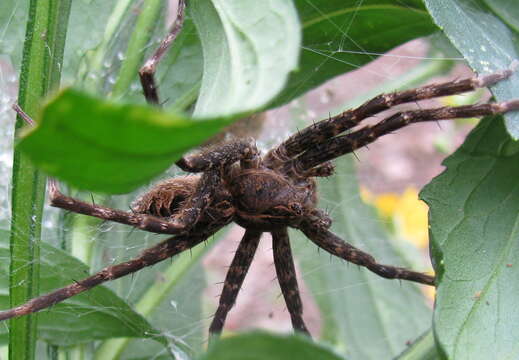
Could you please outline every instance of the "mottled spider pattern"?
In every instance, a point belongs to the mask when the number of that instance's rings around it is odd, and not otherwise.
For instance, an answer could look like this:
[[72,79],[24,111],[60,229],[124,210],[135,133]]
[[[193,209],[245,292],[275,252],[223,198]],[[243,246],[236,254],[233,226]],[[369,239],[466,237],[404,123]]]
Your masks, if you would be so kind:
[[[513,68],[488,75],[423,86],[415,89],[380,95],[358,107],[318,122],[296,133],[265,154],[259,152],[253,139],[239,139],[206,148],[177,162],[178,167],[191,174],[163,181],[135,201],[131,211],[123,211],[85,202],[63,195],[54,180],[49,182],[50,201],[52,205],[69,211],[129,225],[146,231],[173,236],[142,252],[140,256],[117,265],[109,266],[95,274],[63,288],[34,299],[20,306],[0,313],[1,320],[36,312],[106,282],[135,272],[197,246],[227,224],[234,222],[246,229],[229,268],[217,309],[209,329],[211,334],[219,334],[224,327],[226,316],[234,304],[257,248],[262,233],[267,232],[272,235],[275,270],[295,330],[309,334],[302,316],[303,311],[288,234],[288,227],[300,230],[316,245],[332,255],[366,268],[384,278],[409,280],[421,284],[434,285],[435,280],[433,276],[393,266],[380,264],[370,255],[354,247],[330,231],[332,220],[317,205],[318,201],[315,178],[332,176],[334,171],[332,160],[367,145],[382,136],[413,123],[446,119],[492,115],[519,109],[519,100],[496,103],[402,111],[385,118],[374,125],[361,125],[362,121],[396,105],[443,96],[457,94],[492,85],[510,76]],[[144,66],[140,73],[146,99],[151,103],[158,104],[159,99],[153,77],[156,65],[181,28],[184,3],[180,2],[179,18],[159,49]]]

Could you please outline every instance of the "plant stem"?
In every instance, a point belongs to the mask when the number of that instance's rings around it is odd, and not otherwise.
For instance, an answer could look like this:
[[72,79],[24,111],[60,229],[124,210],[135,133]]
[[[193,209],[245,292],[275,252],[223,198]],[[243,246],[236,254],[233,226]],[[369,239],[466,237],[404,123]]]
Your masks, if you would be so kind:
[[[10,306],[14,307],[38,295],[39,287],[39,247],[41,224],[45,194],[45,178],[22,153],[15,149],[13,162],[12,217],[10,239]],[[71,0],[31,0],[29,10],[23,56],[18,103],[31,117],[38,113],[42,99],[59,84],[61,67]],[[9,359],[34,359],[37,334],[36,316],[32,315],[10,320],[9,345]],[[15,127],[15,137],[19,136],[24,124],[23,120],[18,116]]]

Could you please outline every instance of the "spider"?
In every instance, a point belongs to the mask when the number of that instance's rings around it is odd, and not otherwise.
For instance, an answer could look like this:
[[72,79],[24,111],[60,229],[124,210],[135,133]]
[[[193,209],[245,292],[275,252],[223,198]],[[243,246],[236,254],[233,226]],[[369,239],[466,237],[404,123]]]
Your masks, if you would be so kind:
[[[316,177],[329,177],[334,171],[332,160],[367,145],[382,136],[413,123],[445,119],[482,116],[519,110],[519,99],[506,102],[396,112],[373,125],[360,126],[363,120],[397,105],[442,96],[457,94],[492,85],[510,76],[516,64],[511,68],[483,76],[424,86],[415,89],[379,95],[358,107],[320,121],[296,133],[263,155],[257,149],[253,139],[240,139],[203,149],[196,154],[182,158],[175,164],[192,175],[176,177],[159,183],[133,203],[129,212],[84,202],[62,194],[54,180],[49,181],[50,205],[77,213],[129,225],[146,231],[173,236],[142,252],[140,256],[119,264],[107,267],[93,275],[30,301],[20,306],[0,313],[1,320],[37,312],[108,281],[133,273],[197,246],[227,224],[234,222],[246,229],[226,276],[218,307],[209,328],[211,335],[221,334],[228,313],[234,304],[257,248],[262,233],[268,232],[272,235],[274,264],[281,290],[295,330],[310,335],[302,317],[303,312],[287,228],[299,229],[318,247],[337,257],[366,268],[384,278],[406,280],[427,285],[434,285],[435,277],[399,267],[380,264],[371,255],[352,246],[330,231],[332,220],[317,205]],[[169,34],[156,52],[145,64],[140,72],[145,97],[150,103],[159,104],[159,99],[153,77],[158,62],[178,33],[182,25],[184,2],[180,1],[177,20]],[[20,108],[16,108],[19,114],[29,120]]]

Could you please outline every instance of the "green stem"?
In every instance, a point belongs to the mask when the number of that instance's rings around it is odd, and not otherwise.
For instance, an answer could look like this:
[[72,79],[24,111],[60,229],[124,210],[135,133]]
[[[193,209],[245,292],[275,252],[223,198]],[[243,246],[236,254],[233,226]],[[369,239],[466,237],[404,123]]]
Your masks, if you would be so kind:
[[[15,149],[13,162],[12,215],[10,242],[10,306],[13,307],[21,304],[38,295],[39,287],[39,247],[41,223],[45,193],[45,178],[24,155]],[[59,85],[61,67],[71,0],[31,0],[29,10],[23,56],[18,103],[30,116],[34,116],[39,110],[42,98]],[[9,345],[9,359],[34,359],[37,334],[36,316],[32,315],[10,320]],[[18,118],[15,127],[15,137],[19,136],[24,124],[22,119]]]
[[161,16],[161,11],[163,4],[163,0],[145,0],[145,1],[129,42],[129,45],[126,51],[125,58],[123,62],[111,95],[113,98],[118,99],[125,94],[134,80],[142,63],[144,56],[144,50],[150,41],[155,27]]

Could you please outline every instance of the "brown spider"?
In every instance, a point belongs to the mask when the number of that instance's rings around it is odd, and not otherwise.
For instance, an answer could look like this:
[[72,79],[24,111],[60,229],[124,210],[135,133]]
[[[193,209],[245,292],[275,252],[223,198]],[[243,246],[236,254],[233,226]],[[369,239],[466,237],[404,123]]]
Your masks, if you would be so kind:
[[[397,105],[442,96],[457,94],[492,85],[511,75],[512,68],[489,75],[424,86],[416,89],[380,95],[357,108],[318,122],[293,135],[263,156],[258,152],[252,139],[233,141],[204,149],[197,154],[178,160],[177,165],[184,171],[198,174],[173,178],[158,184],[132,204],[132,212],[127,212],[80,201],[60,193],[54,180],[49,183],[51,205],[74,212],[133,226],[146,231],[174,236],[144,251],[140,256],[117,265],[110,266],[91,276],[14,308],[0,313],[0,320],[37,312],[103,283],[132,273],[178,254],[199,244],[227,224],[235,222],[246,229],[227,274],[218,307],[209,329],[211,334],[220,334],[227,315],[234,303],[253,258],[262,232],[272,233],[274,262],[279,283],[295,330],[309,334],[302,317],[302,308],[287,231],[288,227],[299,229],[316,245],[333,255],[366,268],[383,277],[390,279],[402,279],[433,286],[435,277],[402,268],[380,264],[370,255],[345,242],[329,230],[332,220],[322,211],[317,208],[316,184],[313,177],[331,177],[334,169],[331,160],[360,148],[374,141],[379,137],[416,122],[499,114],[519,109],[519,100],[498,103],[406,111],[399,112],[382,120],[376,124],[355,129],[364,119]],[[157,62],[178,33],[182,23],[184,3],[180,1],[178,20],[161,46],[144,66],[140,73],[146,99],[152,103],[158,103],[158,97],[153,79],[153,75]],[[20,115],[25,116],[18,108]]]

